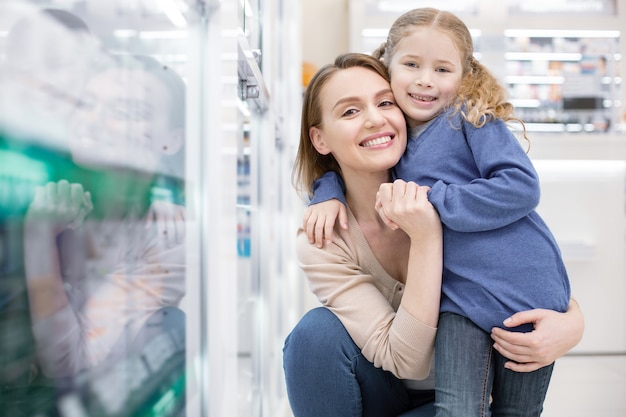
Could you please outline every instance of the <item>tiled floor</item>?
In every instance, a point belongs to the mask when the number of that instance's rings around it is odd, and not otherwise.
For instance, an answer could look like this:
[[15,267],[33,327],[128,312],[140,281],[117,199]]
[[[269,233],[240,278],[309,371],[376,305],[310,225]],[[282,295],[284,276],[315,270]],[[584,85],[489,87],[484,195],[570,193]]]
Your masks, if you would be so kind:
[[626,355],[619,356],[566,356],[557,360],[545,404],[543,417],[626,417]]

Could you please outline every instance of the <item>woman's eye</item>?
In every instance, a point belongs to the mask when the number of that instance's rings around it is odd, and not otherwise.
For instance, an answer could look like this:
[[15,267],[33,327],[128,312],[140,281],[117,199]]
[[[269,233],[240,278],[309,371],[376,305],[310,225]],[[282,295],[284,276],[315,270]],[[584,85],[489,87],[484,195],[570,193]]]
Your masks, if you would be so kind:
[[395,104],[395,102],[390,100],[385,100],[381,102],[380,105],[382,107],[394,106]]
[[342,116],[349,116],[353,115],[357,113],[357,110],[355,109],[349,109],[342,113]]
[[404,64],[406,65],[405,66],[413,68],[417,68],[417,64],[413,62],[408,62]]

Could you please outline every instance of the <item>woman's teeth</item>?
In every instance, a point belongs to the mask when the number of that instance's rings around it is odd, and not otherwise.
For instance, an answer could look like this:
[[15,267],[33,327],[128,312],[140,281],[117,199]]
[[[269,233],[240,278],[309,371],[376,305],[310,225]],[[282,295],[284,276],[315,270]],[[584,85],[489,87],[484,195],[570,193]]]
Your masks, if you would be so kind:
[[368,141],[367,141],[361,144],[361,146],[365,147],[369,147],[379,145],[390,142],[392,137],[388,136],[384,136]]

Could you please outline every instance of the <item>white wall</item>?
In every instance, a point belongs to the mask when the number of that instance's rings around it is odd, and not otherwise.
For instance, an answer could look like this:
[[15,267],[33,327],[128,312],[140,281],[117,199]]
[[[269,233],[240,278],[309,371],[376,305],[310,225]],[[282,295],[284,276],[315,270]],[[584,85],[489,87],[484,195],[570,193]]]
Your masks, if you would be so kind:
[[348,0],[300,0],[302,13],[302,34],[303,60],[311,63],[318,68],[333,61],[338,54],[349,51]]

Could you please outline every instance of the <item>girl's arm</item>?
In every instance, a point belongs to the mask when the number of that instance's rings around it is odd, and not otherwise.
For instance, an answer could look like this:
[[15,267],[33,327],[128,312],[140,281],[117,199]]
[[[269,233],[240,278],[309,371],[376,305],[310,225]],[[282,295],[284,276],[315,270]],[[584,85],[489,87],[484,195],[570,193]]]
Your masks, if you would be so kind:
[[332,242],[334,225],[338,217],[340,226],[345,229],[347,228],[347,219],[345,194],[345,187],[341,178],[335,171],[328,171],[315,181],[312,188],[313,195],[310,202],[303,221],[303,228],[306,232],[309,242],[321,248],[324,244]]
[[508,327],[512,327],[531,322],[534,326],[534,330],[528,333],[511,332],[500,328],[494,328],[491,335],[495,342],[494,348],[510,360],[504,367],[517,372],[530,372],[550,364],[565,354],[579,343],[583,335],[584,329],[584,318],[578,303],[571,298],[568,310],[564,313],[542,309],[529,310],[517,313],[503,323]]
[[315,204],[309,205],[305,213],[303,224],[303,228],[306,232],[309,242],[320,248],[324,247],[324,243],[331,244],[333,237],[333,230],[338,217],[340,227],[347,230],[347,215],[346,206],[333,197],[333,199]]
[[450,150],[451,154],[436,155],[440,158],[447,158],[450,172],[442,172],[443,178],[432,185],[429,194],[429,199],[437,209],[444,224],[451,229],[460,232],[477,232],[497,229],[515,222],[532,212],[538,206],[540,195],[540,184],[538,176],[530,159],[516,137],[501,120],[488,121],[483,127],[477,128],[465,122],[462,130],[457,131],[453,136],[459,142],[464,134],[467,147],[459,145]]

